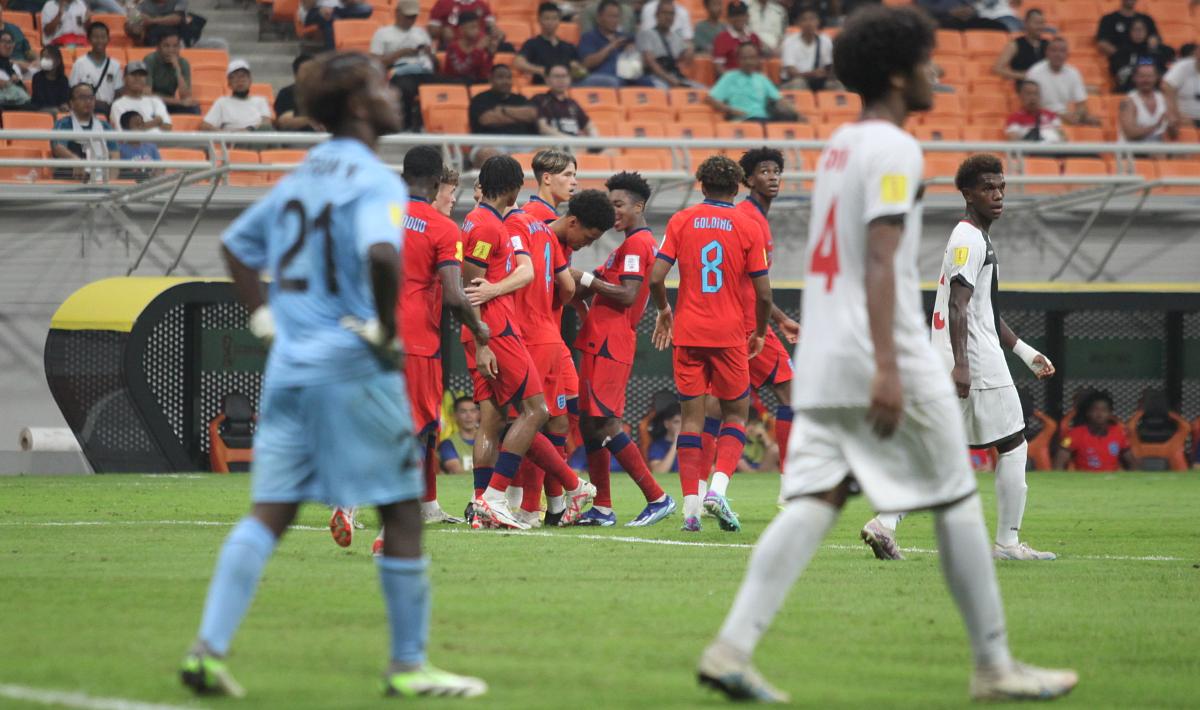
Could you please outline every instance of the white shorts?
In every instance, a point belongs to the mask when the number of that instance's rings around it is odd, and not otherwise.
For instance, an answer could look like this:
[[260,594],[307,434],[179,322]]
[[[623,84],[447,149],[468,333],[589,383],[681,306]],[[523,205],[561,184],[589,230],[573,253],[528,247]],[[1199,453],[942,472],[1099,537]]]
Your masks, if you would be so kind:
[[851,472],[877,512],[900,512],[924,509],[954,502],[975,493],[977,487],[969,457],[960,412],[952,397],[905,405],[903,419],[896,433],[888,439],[879,439],[866,420],[866,407],[800,410],[796,412],[789,443],[781,494],[788,499],[825,492],[834,488]]
[[962,410],[967,441],[970,446],[977,447],[993,444],[1025,430],[1025,423],[1019,396],[1014,384],[1002,387],[985,389],[971,389],[968,398],[959,400]]

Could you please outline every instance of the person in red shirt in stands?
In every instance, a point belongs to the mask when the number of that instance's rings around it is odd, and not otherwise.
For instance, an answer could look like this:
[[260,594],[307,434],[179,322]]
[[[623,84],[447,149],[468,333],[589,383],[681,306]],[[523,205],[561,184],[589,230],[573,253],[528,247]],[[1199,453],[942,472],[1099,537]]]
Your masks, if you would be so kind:
[[1123,465],[1128,470],[1137,470],[1138,463],[1130,448],[1124,427],[1113,415],[1113,401],[1108,393],[1101,391],[1092,391],[1083,398],[1079,404],[1073,426],[1062,440],[1061,447],[1055,456],[1055,469],[1065,470],[1069,462],[1076,471],[1101,472],[1119,471]]
[[448,42],[445,60],[442,70],[443,75],[463,80],[467,83],[480,83],[488,81],[492,70],[493,59],[499,43],[493,36],[484,34],[479,17],[473,12],[467,11],[459,17],[459,35]]
[[427,30],[431,37],[443,47],[448,47],[460,32],[464,17],[468,12],[483,22],[486,33],[490,36],[494,36],[497,44],[503,40],[503,36],[496,27],[496,18],[487,0],[438,0],[431,9],[427,26]]
[[738,68],[739,64],[737,55],[739,47],[748,42],[763,51],[763,46],[757,35],[748,29],[749,15],[749,6],[739,0],[734,0],[728,4],[727,12],[728,22],[725,29],[716,36],[713,43],[712,54],[715,71],[718,77],[726,71]]

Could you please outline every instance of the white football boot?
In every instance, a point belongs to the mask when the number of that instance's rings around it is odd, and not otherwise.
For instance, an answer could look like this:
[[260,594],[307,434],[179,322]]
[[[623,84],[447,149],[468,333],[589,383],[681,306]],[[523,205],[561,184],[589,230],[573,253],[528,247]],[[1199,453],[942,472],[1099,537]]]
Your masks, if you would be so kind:
[[1039,668],[1014,661],[1007,669],[976,668],[970,684],[970,696],[975,701],[1027,700],[1049,700],[1064,696],[1072,690],[1079,681],[1076,671],[1064,669],[1047,669]]
[[1048,560],[1055,560],[1057,557],[1055,553],[1035,550],[1023,541],[1013,545],[1006,545],[994,544],[993,549],[993,557],[997,560],[1016,560],[1025,561]]

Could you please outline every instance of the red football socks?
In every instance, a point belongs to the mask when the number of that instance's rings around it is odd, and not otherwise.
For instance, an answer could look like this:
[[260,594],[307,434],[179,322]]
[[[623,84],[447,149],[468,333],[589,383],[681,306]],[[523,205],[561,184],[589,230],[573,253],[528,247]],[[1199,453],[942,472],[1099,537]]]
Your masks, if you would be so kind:
[[528,459],[534,464],[543,470],[546,476],[555,478],[566,490],[576,490],[580,484],[577,474],[569,467],[548,438],[539,431],[534,437],[527,454]]
[[648,503],[657,500],[663,496],[664,492],[651,473],[640,451],[627,434],[621,432],[609,441],[606,446],[618,460],[622,467],[631,477],[641,490]]
[[422,502],[432,502],[437,500],[437,484],[438,462],[435,452],[435,448],[436,434],[430,434],[426,442],[425,451],[425,456],[423,462],[423,473],[425,485],[425,492],[422,498]]
[[597,490],[593,505],[608,508],[612,508],[610,477],[611,455],[609,450],[598,444],[587,444],[587,461],[590,481]]
[[717,443],[717,451],[716,470],[731,477],[735,471],[744,449],[746,441],[744,424],[725,422],[721,428]]
[[678,435],[677,446],[677,452],[679,473],[682,492],[683,496],[698,495],[700,470],[702,465],[702,447],[700,435],[694,432],[682,432]]

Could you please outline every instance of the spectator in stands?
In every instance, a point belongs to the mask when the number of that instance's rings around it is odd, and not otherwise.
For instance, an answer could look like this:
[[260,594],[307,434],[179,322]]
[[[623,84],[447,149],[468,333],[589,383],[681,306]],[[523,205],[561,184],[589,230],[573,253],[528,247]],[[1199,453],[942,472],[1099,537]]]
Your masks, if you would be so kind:
[[[117,149],[115,143],[98,134],[112,130],[108,123],[96,117],[94,110],[95,99],[91,85],[79,84],[71,88],[68,114],[55,121],[54,130],[72,133],[72,137],[51,141],[51,151],[54,158],[67,159],[107,160]],[[105,182],[110,172],[102,168],[65,168],[54,170],[54,179],[71,179],[95,182]],[[90,138],[83,134],[93,134]]]
[[227,80],[231,95],[218,98],[201,123],[200,130],[233,132],[246,131],[270,131],[273,127],[273,120],[270,107],[266,97],[251,95],[252,75],[248,62],[241,59],[233,59],[227,67]]
[[1141,19],[1148,29],[1148,44],[1157,48],[1161,41],[1154,19],[1148,15],[1136,11],[1137,0],[1121,0],[1120,6],[1117,10],[1102,17],[1099,23],[1096,36],[1096,48],[1108,58],[1129,43],[1133,20]]
[[[635,35],[639,28],[641,6],[634,7],[630,4],[618,2],[617,6],[620,14],[618,25],[619,32],[631,36]],[[582,34],[586,34],[597,27],[597,17],[600,7],[604,4],[604,0],[590,0],[576,16],[575,20],[579,25]]]
[[36,56],[22,30],[16,25],[4,20],[4,8],[0,6],[0,31],[8,32],[12,36],[13,48],[10,59],[15,62],[23,64],[27,68],[36,60]]
[[65,75],[61,50],[54,45],[44,46],[41,52],[39,71],[31,77],[31,109],[55,113],[68,111],[70,86]]
[[493,57],[496,51],[496,36],[483,33],[480,19],[472,11],[467,11],[458,17],[458,36],[451,41],[446,53],[445,64],[443,74],[469,84],[487,81],[492,72]]
[[1121,142],[1161,142],[1167,137],[1174,138],[1177,134],[1177,127],[1173,128],[1168,125],[1166,99],[1158,89],[1159,71],[1154,63],[1149,62],[1136,66],[1132,79],[1135,89],[1129,92],[1120,105],[1118,125]]
[[496,25],[496,18],[489,4],[484,0],[438,0],[431,9],[427,25],[429,34],[439,41],[440,46],[448,48],[461,30],[462,17],[469,12],[482,22],[483,29],[495,45],[499,46],[504,37]]
[[981,29],[987,30],[1009,31],[1004,23],[980,16],[972,0],[917,0],[916,4],[923,8],[932,15],[942,29],[958,30]]
[[182,43],[192,46],[199,38],[204,25],[204,20],[188,12],[188,0],[143,0],[127,18],[125,25],[125,33],[140,46],[160,46],[160,41],[163,36],[174,33],[179,36]]
[[650,424],[650,432],[651,442],[648,448],[646,458],[652,472],[657,476],[670,472],[678,472],[677,451],[677,439],[681,429],[681,412],[679,403],[672,403],[668,408],[656,413]]
[[21,64],[13,60],[13,50],[15,46],[14,36],[7,30],[0,30],[0,87],[0,108],[15,109],[26,107],[30,99],[29,94],[24,82],[24,73]]
[[1200,54],[1193,50],[1191,54],[1176,61],[1163,78],[1162,89],[1167,102],[1168,112],[1168,123],[1174,131],[1185,122],[1191,122],[1195,127],[1200,128],[1200,58]]
[[110,31],[107,25],[102,22],[92,22],[87,28],[90,47],[88,52],[77,57],[72,69],[69,82],[71,86],[80,83],[87,83],[92,86],[95,93],[96,104],[95,111],[101,114],[109,114],[111,105],[117,94],[123,87],[123,75],[120,61],[110,56],[107,52],[110,40]]
[[781,50],[781,82],[785,88],[794,89],[822,90],[833,77],[833,47],[830,38],[819,33],[820,18],[815,8],[807,7],[799,14],[797,22],[800,32],[789,34],[783,42]]
[[122,118],[126,113],[133,112],[141,116],[143,129],[170,131],[172,127],[172,121],[164,101],[149,90],[148,71],[144,62],[136,61],[129,63],[125,71],[125,89],[123,95],[112,103],[110,119],[119,126],[123,125]]
[[756,45],[748,42],[741,45],[738,52],[739,65],[737,69],[725,72],[705,98],[707,103],[725,116],[725,120],[732,121],[744,120],[796,122],[802,119],[790,101],[782,96],[779,91],[762,71],[762,54]]
[[714,69],[718,77],[726,71],[737,68],[737,55],[740,45],[747,42],[754,43],[761,51],[763,47],[761,40],[748,28],[749,20],[749,6],[740,0],[733,0],[728,4],[726,13],[728,20],[724,29],[715,38],[712,53]]
[[761,42],[761,48],[767,56],[771,56],[778,53],[788,26],[787,11],[774,0],[748,0],[749,10],[749,29]]
[[541,135],[560,136],[598,136],[596,128],[584,110],[568,93],[571,83],[571,74],[565,65],[559,64],[550,67],[547,73],[547,92],[534,97],[533,102],[537,110],[537,125]]
[[[512,71],[506,64],[496,64],[491,71],[491,88],[474,96],[469,103],[469,126],[472,134],[489,135],[536,135],[538,131],[538,110],[527,97],[512,92]],[[479,166],[489,158],[500,154],[522,152],[522,148],[514,146],[477,146],[469,153],[472,164]]]
[[1066,40],[1059,37],[1050,41],[1046,51],[1046,58],[1033,65],[1026,73],[1026,80],[1036,82],[1041,90],[1041,103],[1047,109],[1059,115],[1065,123],[1073,125],[1099,125],[1099,119],[1089,115],[1086,104],[1087,90],[1080,72],[1073,66],[1067,63],[1068,47]]
[[660,5],[664,3],[674,5],[676,9],[669,29],[684,39],[690,42],[693,35],[693,28],[689,11],[672,0],[665,0],[661,3],[657,0],[651,0],[642,6],[640,16],[639,31],[654,30],[658,25],[657,15]]
[[1006,121],[1005,133],[1009,140],[1018,141],[1028,141],[1048,143],[1060,143],[1066,141],[1062,129],[1062,122],[1057,114],[1042,107],[1041,92],[1038,84],[1030,80],[1022,80],[1019,84],[1018,94],[1021,108],[1009,115]]
[[[425,29],[415,25],[420,11],[420,0],[399,0],[396,5],[394,23],[377,29],[371,40],[370,51],[385,67],[390,67],[392,72],[391,82],[400,93],[405,128],[415,130],[420,124],[420,109],[418,99],[419,85],[433,76],[435,69],[435,59],[432,46],[432,39]],[[280,113],[277,107],[276,116]]]
[[974,5],[978,16],[986,20],[990,20],[1002,23],[1009,32],[1019,32],[1022,28],[1022,20],[1015,15],[1014,4],[1018,6],[1022,3],[1018,0],[974,0]]
[[275,128],[279,131],[310,132],[322,130],[318,123],[312,119],[301,114],[295,95],[296,87],[295,80],[301,67],[307,62],[313,59],[312,55],[303,52],[293,60],[293,83],[281,88],[277,94],[274,102]]
[[479,428],[479,407],[471,397],[463,396],[454,400],[454,417],[456,426],[454,432],[440,442],[438,452],[442,472],[448,474],[460,474],[471,471],[473,467],[473,451],[474,441]]
[[1042,37],[1046,29],[1046,22],[1043,12],[1035,8],[1025,12],[1024,33],[1011,41],[1003,48],[994,65],[993,72],[1004,78],[1019,81],[1025,79],[1027,70],[1035,64],[1044,59],[1050,41]]
[[598,81],[609,81],[615,86],[634,84],[645,85],[642,61],[631,36],[620,31],[621,15],[621,5],[615,0],[601,0],[597,11],[595,28],[581,36],[579,50],[584,67],[589,71],[589,85],[599,86]]
[[[155,144],[133,139],[128,139],[118,143],[119,159],[125,160],[153,162],[161,161],[161,156]],[[127,111],[118,119],[118,124],[122,132],[139,132],[146,129],[142,116],[136,111]],[[119,179],[134,180],[140,182],[162,174],[161,170],[146,168],[121,168],[118,174]]]
[[1107,392],[1093,391],[1084,396],[1071,427],[1061,442],[1060,448],[1055,455],[1055,469],[1064,470],[1070,463],[1076,471],[1101,472],[1119,471],[1122,465],[1129,470],[1135,470],[1139,465],[1130,448],[1123,424],[1113,417],[1113,400]]
[[1161,44],[1151,47],[1148,25],[1141,18],[1131,21],[1127,43],[1109,57],[1109,70],[1117,93],[1127,93],[1134,89],[1134,72],[1142,64],[1153,64],[1161,76],[1174,59],[1174,52],[1171,48]]
[[545,84],[546,74],[550,67],[557,65],[567,66],[572,77],[576,79],[582,79],[587,76],[587,71],[580,62],[578,49],[572,44],[561,39],[557,35],[562,19],[562,12],[554,2],[542,2],[538,8],[538,21],[540,33],[526,41],[515,58],[514,63],[516,69],[532,76],[534,84]]
[[334,22],[339,19],[367,19],[373,14],[373,6],[366,0],[301,0],[301,5],[305,13],[304,26],[316,26],[321,33],[324,44],[326,50],[334,50],[336,42]]
[[69,46],[81,46],[87,42],[86,28],[90,20],[90,12],[83,0],[47,0],[41,11],[41,25],[43,37],[42,45]]
[[706,13],[706,18],[697,23],[693,29],[693,49],[698,53],[712,53],[715,39],[718,34],[724,30],[724,24],[721,19],[723,0],[705,0],[704,6]]
[[653,85],[664,89],[669,88],[694,85],[682,72],[683,67],[691,62],[692,54],[690,42],[674,28],[676,14],[678,7],[673,3],[665,1],[658,3],[655,28],[638,32],[636,47],[641,53],[647,77]]
[[780,458],[779,448],[773,437],[768,435],[762,416],[757,408],[752,406],[746,421],[745,429],[746,443],[741,457],[737,465],[737,470],[741,472],[779,470]]
[[186,59],[180,56],[181,40],[177,32],[164,31],[159,37],[157,50],[146,56],[144,61],[148,72],[152,92],[162,98],[171,113],[200,115],[200,108],[197,100],[192,97],[192,87],[190,65]]

